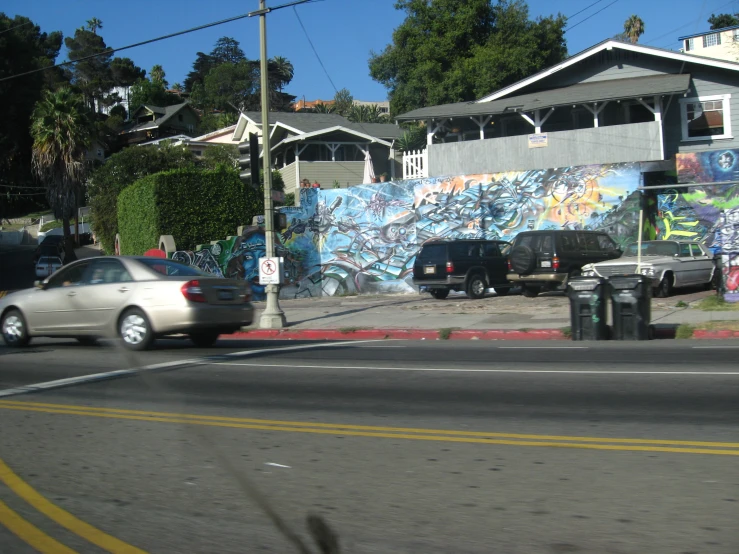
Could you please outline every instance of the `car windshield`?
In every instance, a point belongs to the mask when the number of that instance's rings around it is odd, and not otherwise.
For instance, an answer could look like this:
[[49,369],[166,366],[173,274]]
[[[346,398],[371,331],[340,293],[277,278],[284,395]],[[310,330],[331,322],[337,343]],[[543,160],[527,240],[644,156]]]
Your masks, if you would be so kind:
[[[679,253],[679,248],[678,243],[670,241],[647,241],[642,243],[641,256],[673,256]],[[631,244],[626,249],[624,253],[625,258],[630,256],[634,257],[638,256],[638,244]]]
[[169,276],[204,276],[213,277],[214,275],[206,273],[197,268],[169,260],[154,258],[148,259],[139,259],[138,261],[150,269],[162,275]]
[[43,257],[41,258],[40,258],[38,263],[41,265],[46,264],[61,264],[61,262],[60,258],[56,257]]

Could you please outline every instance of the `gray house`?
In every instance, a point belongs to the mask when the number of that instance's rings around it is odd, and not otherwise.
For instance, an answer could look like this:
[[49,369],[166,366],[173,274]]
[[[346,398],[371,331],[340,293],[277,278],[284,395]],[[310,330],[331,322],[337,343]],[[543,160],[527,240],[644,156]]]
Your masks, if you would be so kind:
[[[333,188],[336,181],[341,188],[363,183],[365,152],[370,152],[376,176],[387,173],[388,180],[396,176],[396,171],[399,167],[392,142],[402,134],[402,129],[394,124],[353,123],[338,114],[271,112],[269,118],[272,166],[281,172],[285,185],[285,193],[295,192],[302,179],[319,182],[323,188]],[[244,112],[240,116],[233,133],[233,141],[238,143],[243,155],[248,152],[248,133],[257,133],[261,145],[262,121],[261,112]]]
[[398,116],[396,120],[425,122],[427,130],[427,147],[423,154],[424,164],[410,164],[416,171],[404,171],[405,178],[495,172],[641,161],[644,173],[675,171],[674,155],[680,153],[739,148],[739,106],[739,63],[612,40],[607,40],[536,74],[475,101],[420,108]]

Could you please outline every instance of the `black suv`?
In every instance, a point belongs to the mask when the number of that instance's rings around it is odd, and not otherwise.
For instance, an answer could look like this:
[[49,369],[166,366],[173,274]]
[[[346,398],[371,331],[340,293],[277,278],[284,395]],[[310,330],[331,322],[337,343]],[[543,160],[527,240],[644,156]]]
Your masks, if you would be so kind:
[[618,246],[605,232],[591,231],[547,230],[545,231],[525,231],[515,237],[509,255],[507,280],[521,286],[523,295],[529,297],[534,297],[543,291],[553,290],[566,284],[568,277],[579,276],[583,264],[595,263],[620,257],[622,253]]
[[506,258],[510,242],[476,239],[462,239],[458,240],[438,240],[427,242],[416,257],[413,270],[413,284],[424,287],[437,299],[445,299],[451,290],[458,291],[465,291],[470,298],[478,299],[483,297],[487,288],[495,288],[496,293],[502,296],[509,292],[511,285],[506,278],[507,269]]

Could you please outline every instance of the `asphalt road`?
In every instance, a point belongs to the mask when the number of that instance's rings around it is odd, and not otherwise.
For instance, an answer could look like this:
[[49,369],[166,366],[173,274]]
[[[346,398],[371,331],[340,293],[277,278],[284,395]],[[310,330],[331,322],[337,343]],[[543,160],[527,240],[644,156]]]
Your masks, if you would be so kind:
[[679,341],[640,343],[393,342],[335,343],[220,342],[215,349],[197,350],[184,341],[162,341],[154,352],[133,355],[110,343],[94,348],[79,347],[72,341],[40,340],[23,352],[0,347],[0,552],[100,552],[296,552],[270,517],[270,508],[307,542],[306,515],[319,514],[338,532],[343,552],[372,553],[739,553],[739,387],[738,344]]

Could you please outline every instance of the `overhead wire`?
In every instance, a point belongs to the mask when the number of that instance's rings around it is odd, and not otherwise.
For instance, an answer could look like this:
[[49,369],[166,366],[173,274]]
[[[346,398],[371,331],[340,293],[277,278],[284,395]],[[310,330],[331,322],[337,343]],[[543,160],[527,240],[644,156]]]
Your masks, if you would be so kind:
[[569,31],[600,13],[609,7],[613,5],[620,0],[614,0],[608,4],[604,7],[583,19],[571,26],[565,27],[564,33]]
[[565,18],[567,19],[565,20],[569,20],[578,15],[586,11],[590,8],[605,0],[596,0],[596,1],[592,3],[586,7],[575,13]]

